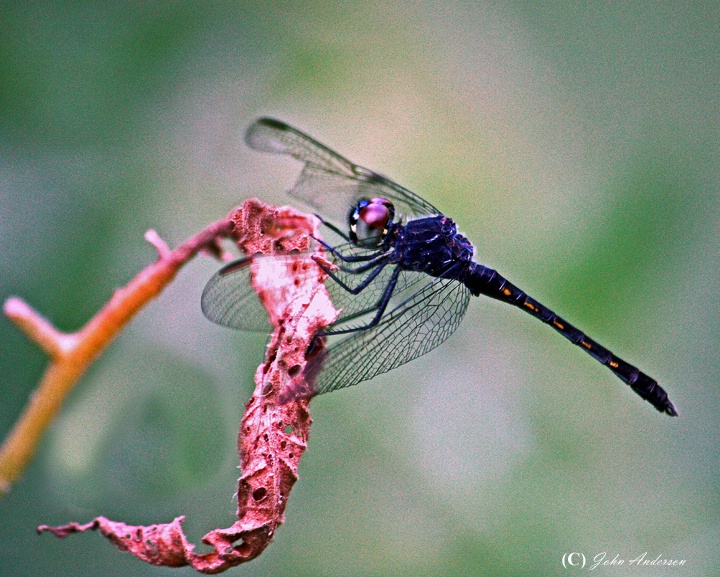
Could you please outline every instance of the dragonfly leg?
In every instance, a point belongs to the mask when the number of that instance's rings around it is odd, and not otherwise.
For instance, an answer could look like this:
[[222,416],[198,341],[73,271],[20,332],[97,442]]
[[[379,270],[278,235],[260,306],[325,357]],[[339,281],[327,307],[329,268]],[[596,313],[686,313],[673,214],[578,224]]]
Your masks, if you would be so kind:
[[372,260],[364,264],[355,267],[347,266],[333,262],[333,266],[328,266],[318,256],[313,256],[313,258],[318,265],[325,271],[338,269],[343,272],[356,275],[361,274],[383,263],[389,262],[388,253],[384,253],[379,255]]
[[[390,300],[398,280],[399,274],[401,271],[400,267],[396,267],[383,293],[376,306],[376,313],[372,320],[363,326],[344,329],[326,331],[318,332],[314,337],[308,349],[307,354],[309,354],[314,350],[317,340],[322,337],[356,332],[369,329],[377,325],[381,319]],[[367,311],[370,312],[372,308]]]
[[379,250],[366,255],[350,256],[343,255],[341,251],[317,237],[311,237],[320,244],[334,256],[345,262],[365,262],[370,261],[386,254],[389,251],[383,250]]
[[345,272],[349,272],[353,274],[359,274],[375,266],[375,268],[360,284],[353,288],[348,285],[337,276],[331,268],[316,259],[316,263],[325,273],[329,275],[331,279],[348,292],[354,295],[359,294],[363,290],[372,282],[388,263],[388,260],[373,263],[370,265],[362,266],[354,270],[340,269]]

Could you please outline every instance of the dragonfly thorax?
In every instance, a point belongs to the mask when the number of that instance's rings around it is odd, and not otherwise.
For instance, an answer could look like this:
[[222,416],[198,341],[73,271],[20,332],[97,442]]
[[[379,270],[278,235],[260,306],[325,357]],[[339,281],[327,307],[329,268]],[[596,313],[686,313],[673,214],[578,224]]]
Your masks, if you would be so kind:
[[453,273],[459,278],[472,261],[473,251],[472,245],[463,235],[459,233],[453,220],[442,215],[410,220],[405,226],[398,227],[395,237],[395,244],[396,260],[405,269],[424,272],[433,276],[445,276],[452,267]]

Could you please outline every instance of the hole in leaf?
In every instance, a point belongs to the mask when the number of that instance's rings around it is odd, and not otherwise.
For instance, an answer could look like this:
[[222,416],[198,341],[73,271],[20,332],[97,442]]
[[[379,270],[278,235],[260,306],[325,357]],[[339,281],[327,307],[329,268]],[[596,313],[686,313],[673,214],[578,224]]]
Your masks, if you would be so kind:
[[288,369],[288,375],[292,378],[293,378],[298,375],[302,367],[298,364],[294,365]]
[[259,487],[253,491],[252,496],[255,501],[260,501],[265,498],[267,494],[267,490],[263,487]]

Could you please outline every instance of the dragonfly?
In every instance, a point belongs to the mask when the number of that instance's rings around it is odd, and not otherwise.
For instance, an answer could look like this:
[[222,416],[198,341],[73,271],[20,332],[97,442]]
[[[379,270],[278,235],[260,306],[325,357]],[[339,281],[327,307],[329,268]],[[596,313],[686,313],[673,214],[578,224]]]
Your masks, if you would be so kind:
[[[329,276],[325,283],[335,307],[342,312],[334,324],[315,335],[314,344],[319,338],[330,339],[319,355],[310,355],[302,376],[309,386],[302,395],[310,397],[358,384],[406,363],[439,346],[457,329],[466,311],[471,296],[486,296],[514,306],[547,324],[599,362],[659,411],[674,417],[679,414],[667,394],[654,379],[617,356],[503,277],[495,270],[473,261],[474,247],[457,229],[456,223],[423,198],[382,175],[354,163],[294,127],[273,118],[259,118],[247,129],[245,141],[255,151],[291,156],[305,165],[288,194],[313,208],[335,242],[318,238],[330,258],[314,260]],[[201,301],[202,311],[209,320],[235,329],[266,330],[265,316],[249,280],[248,258],[222,267],[207,283]],[[268,255],[250,258],[281,258]]]

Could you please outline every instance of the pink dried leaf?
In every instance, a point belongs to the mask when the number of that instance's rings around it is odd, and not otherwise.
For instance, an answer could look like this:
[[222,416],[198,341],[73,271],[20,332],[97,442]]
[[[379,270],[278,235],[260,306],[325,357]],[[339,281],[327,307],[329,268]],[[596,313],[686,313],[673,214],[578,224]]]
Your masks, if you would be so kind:
[[275,327],[264,363],[259,366],[255,376],[256,388],[246,407],[238,435],[238,449],[242,474],[238,482],[238,520],[230,528],[213,530],[203,537],[203,542],[215,549],[210,553],[196,555],[182,532],[181,523],[184,517],[178,517],[172,523],[148,526],[130,526],[100,517],[85,525],[74,523],[58,527],[41,526],[37,530],[51,532],[60,537],[89,530],[98,530],[119,548],[153,564],[171,566],[189,565],[201,573],[217,573],[255,558],[265,549],[284,520],[284,512],[291,489],[298,478],[297,472],[300,459],[306,448],[311,421],[307,400],[289,395],[288,390],[303,389],[299,383],[307,360],[305,354],[315,334],[332,323],[338,315],[323,284],[326,274],[305,255],[296,252],[309,250],[318,225],[317,220],[288,207],[272,208],[252,198],[232,215],[235,228],[233,235],[244,253],[286,254],[295,251],[296,258],[258,259],[252,264],[253,283]]
[[110,540],[119,550],[129,552],[142,560],[152,564],[176,567],[187,565],[194,556],[194,546],[188,543],[181,528],[181,524],[184,520],[184,516],[177,517],[174,521],[168,524],[145,526],[132,526],[119,522],[115,522],[101,516],[86,524],[71,523],[67,525],[57,527],[41,526],[37,529],[38,533],[51,532],[61,539],[73,533],[83,533],[89,530],[99,530],[101,534]]

